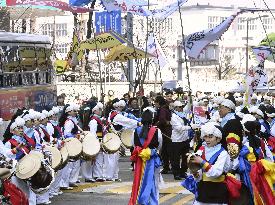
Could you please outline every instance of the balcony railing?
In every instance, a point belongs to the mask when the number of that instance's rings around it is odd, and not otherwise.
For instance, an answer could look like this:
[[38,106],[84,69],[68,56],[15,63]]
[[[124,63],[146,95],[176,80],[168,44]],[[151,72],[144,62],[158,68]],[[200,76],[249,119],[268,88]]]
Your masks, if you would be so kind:
[[51,84],[52,80],[52,76],[51,71],[28,71],[24,72],[10,72],[0,73],[0,88],[8,88],[24,86],[43,85],[47,84]]

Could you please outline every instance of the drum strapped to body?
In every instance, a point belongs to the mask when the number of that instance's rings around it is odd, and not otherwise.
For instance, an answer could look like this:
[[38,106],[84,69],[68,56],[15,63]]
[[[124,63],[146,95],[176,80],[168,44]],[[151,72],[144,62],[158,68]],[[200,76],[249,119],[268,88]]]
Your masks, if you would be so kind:
[[61,165],[57,168],[59,168],[59,170],[64,168],[67,164],[69,160],[69,155],[66,147],[64,146],[60,149],[61,157],[62,155],[62,160]]
[[76,138],[68,138],[64,140],[65,142],[64,146],[65,146],[68,152],[69,158],[69,159],[74,160],[78,160],[82,153],[82,143]]
[[9,159],[7,159],[4,155],[0,154],[0,179],[4,180],[5,179],[9,178],[11,175],[11,169],[13,169],[14,165],[13,160]]
[[89,161],[93,159],[99,152],[100,150],[100,144],[99,140],[98,140],[96,135],[90,134],[92,133],[88,131],[84,131],[83,135],[81,136],[82,138],[82,145],[83,149],[82,154],[82,158],[87,161]]
[[54,171],[46,161],[41,156],[42,153],[35,151],[31,151],[28,155],[24,156],[18,163],[16,167],[16,176],[21,179],[24,180],[28,181],[33,192],[37,194],[41,194],[45,193],[53,182],[54,180]]
[[58,170],[62,163],[62,156],[60,152],[55,146],[51,145],[46,145],[48,146],[45,146],[44,150],[50,152],[52,154],[51,161],[51,167],[56,171]]
[[195,173],[201,169],[201,166],[199,164],[195,163],[192,162],[192,157],[196,156],[196,154],[194,153],[188,153],[187,156],[188,154],[187,161],[187,166],[192,173]]
[[108,153],[113,154],[111,153],[116,153],[119,149],[121,145],[121,141],[119,137],[119,136],[113,133],[107,133],[103,138],[102,143],[102,147],[105,152]]
[[129,149],[133,146],[132,143],[132,138],[134,134],[134,130],[128,129],[124,130],[123,130],[120,136],[121,141],[124,146]]

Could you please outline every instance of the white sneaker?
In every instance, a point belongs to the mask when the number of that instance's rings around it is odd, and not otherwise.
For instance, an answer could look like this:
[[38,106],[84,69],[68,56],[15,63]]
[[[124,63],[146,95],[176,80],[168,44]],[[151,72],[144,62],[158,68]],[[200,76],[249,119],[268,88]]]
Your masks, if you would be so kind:
[[60,191],[56,194],[61,195],[64,193],[61,191]]

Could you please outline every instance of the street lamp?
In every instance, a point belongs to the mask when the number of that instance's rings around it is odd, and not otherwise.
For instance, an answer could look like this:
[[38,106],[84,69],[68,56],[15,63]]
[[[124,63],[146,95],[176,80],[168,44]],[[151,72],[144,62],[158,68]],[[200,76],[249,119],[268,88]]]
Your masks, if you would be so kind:
[[248,26],[249,28],[249,22],[255,20],[259,19],[260,18],[264,18],[269,16],[267,15],[261,15],[263,16],[259,16],[254,18],[247,18],[244,20],[240,22],[246,22],[246,73],[248,73],[248,47],[249,35],[249,31]]

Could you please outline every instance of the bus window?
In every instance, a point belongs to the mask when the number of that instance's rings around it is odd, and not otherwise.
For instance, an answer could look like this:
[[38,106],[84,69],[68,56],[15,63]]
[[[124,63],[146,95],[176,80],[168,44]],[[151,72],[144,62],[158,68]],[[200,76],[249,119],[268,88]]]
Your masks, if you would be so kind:
[[18,72],[20,69],[20,59],[18,53],[18,46],[2,46],[1,49],[3,53],[3,60],[2,64],[3,68],[3,72]]
[[36,59],[36,51],[34,46],[19,46],[19,55],[21,60],[20,62],[20,66],[22,71],[31,71],[35,70],[37,66]]

